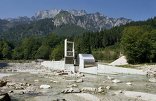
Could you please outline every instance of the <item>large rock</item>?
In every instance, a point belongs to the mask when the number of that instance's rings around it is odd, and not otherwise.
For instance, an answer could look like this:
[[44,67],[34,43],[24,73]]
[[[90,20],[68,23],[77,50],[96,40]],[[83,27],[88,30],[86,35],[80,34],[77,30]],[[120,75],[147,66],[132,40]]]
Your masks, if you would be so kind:
[[79,83],[83,82],[83,79],[80,79],[76,80],[76,83]]
[[7,93],[0,92],[0,101],[11,101],[9,94]]
[[84,92],[96,92],[98,90],[96,88],[88,87],[83,87],[81,90]]
[[76,88],[67,88],[63,90],[62,93],[66,93],[64,94],[69,93],[80,93],[81,92],[80,89]]
[[41,85],[40,88],[42,89],[46,89],[50,88],[50,85]]
[[121,83],[121,81],[117,79],[112,80],[113,83]]
[[7,81],[0,80],[0,87],[6,86],[7,82]]
[[149,81],[155,83],[156,83],[156,79],[154,78],[150,78]]
[[102,93],[106,92],[106,89],[102,87],[98,87],[97,91],[98,93]]

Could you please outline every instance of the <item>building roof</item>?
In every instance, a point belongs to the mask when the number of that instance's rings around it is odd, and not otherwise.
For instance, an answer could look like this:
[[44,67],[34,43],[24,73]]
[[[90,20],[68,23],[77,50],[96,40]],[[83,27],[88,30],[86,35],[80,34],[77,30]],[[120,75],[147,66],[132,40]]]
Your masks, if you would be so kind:
[[79,54],[79,58],[86,59],[91,59],[95,60],[92,54]]

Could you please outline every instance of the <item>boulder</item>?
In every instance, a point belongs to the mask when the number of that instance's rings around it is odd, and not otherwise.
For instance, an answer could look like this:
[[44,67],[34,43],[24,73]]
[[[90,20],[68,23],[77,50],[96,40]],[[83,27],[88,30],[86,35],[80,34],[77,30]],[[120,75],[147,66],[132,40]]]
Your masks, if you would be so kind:
[[111,87],[110,86],[106,86],[106,88],[108,91]]
[[81,90],[85,92],[96,92],[98,90],[96,88],[88,87],[83,87]]
[[98,87],[97,92],[100,93],[105,92],[105,88],[101,87]]
[[149,82],[156,83],[156,79],[155,78],[151,78],[150,77]]
[[49,89],[50,87],[50,85],[41,85],[40,88],[43,89]]
[[7,82],[7,81],[0,80],[0,87],[6,86]]
[[117,79],[112,80],[113,83],[121,83],[121,81]]
[[79,85],[75,84],[72,84],[67,86],[69,88],[73,87],[77,87]]
[[125,83],[130,86],[133,84],[130,82]]
[[0,101],[11,101],[9,94],[7,93],[0,92]]
[[76,80],[76,83],[79,83],[83,82],[83,79],[80,79]]
[[66,93],[64,94],[69,93],[80,93],[81,92],[80,89],[76,88],[67,88],[63,90],[62,93]]
[[114,78],[109,76],[107,76],[107,79],[112,80],[114,80]]

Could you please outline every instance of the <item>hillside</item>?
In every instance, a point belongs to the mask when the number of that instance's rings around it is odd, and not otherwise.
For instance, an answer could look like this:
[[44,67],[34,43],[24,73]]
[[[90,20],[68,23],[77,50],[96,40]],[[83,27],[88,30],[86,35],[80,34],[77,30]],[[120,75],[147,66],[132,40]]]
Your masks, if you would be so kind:
[[15,40],[17,41],[23,38],[30,36],[45,36],[51,33],[55,33],[59,35],[74,35],[79,34],[90,31],[90,32],[94,31],[92,32],[100,31],[105,29],[109,29],[113,27],[123,25],[127,23],[131,22],[131,20],[124,18],[110,18],[99,13],[98,12],[94,13],[87,13],[86,11],[82,10],[81,11],[75,10],[60,10],[52,9],[54,10],[39,11],[33,16],[31,18],[25,17],[27,16],[15,18],[0,19],[0,39],[5,39],[14,41]]

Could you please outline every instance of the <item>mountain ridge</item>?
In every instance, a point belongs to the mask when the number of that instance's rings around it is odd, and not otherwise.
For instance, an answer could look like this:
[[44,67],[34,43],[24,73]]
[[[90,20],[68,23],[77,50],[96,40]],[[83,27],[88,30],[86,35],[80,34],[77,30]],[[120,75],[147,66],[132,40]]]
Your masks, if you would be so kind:
[[52,18],[55,26],[60,26],[64,24],[73,24],[83,28],[87,30],[94,31],[99,31],[103,29],[109,29],[116,26],[124,25],[132,21],[131,19],[123,18],[125,17],[115,18],[109,17],[102,14],[98,12],[92,13],[88,13],[84,10],[76,10],[74,9],[70,10],[56,9],[52,9],[50,10],[45,10],[37,11],[34,16],[31,17],[31,18],[24,16],[25,17],[11,18],[5,19],[5,20],[13,22],[28,22],[38,20],[49,18]]
[[34,16],[30,17],[25,16],[21,17],[14,18],[0,19],[0,39],[10,39],[10,40],[14,39],[19,40],[24,37],[31,36],[45,36],[51,33],[54,33],[62,35],[70,35],[79,34],[90,31],[91,32],[95,32],[100,31],[105,29],[109,29],[116,26],[124,25],[132,21],[130,19],[122,18],[111,18],[102,14],[98,12],[94,13],[88,13],[84,10],[66,10],[58,9],[54,9],[52,10],[48,10],[38,11]]

